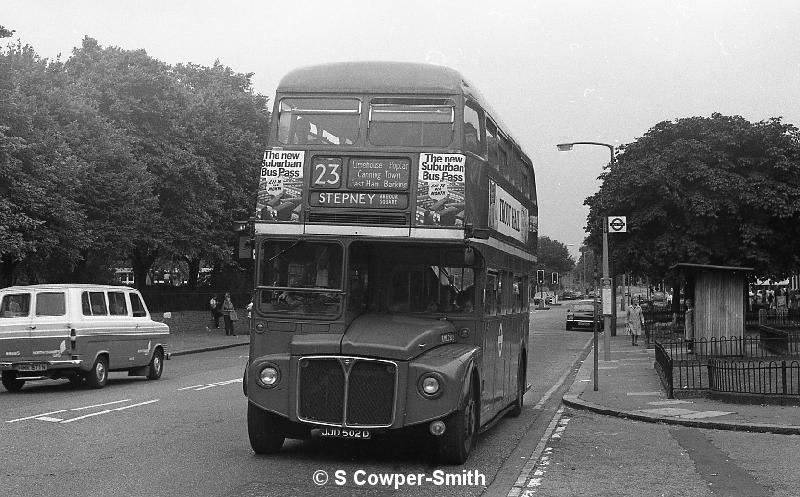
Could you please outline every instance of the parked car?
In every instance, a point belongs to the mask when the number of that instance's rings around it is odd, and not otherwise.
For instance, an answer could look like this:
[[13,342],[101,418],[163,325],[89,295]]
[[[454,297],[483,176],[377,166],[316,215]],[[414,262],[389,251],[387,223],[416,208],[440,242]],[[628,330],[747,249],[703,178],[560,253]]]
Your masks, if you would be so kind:
[[[566,320],[566,330],[581,329],[592,331],[593,327],[595,311],[595,305],[594,300],[585,299],[570,303],[567,309]],[[603,326],[603,320],[600,314],[602,307],[598,301],[597,308],[599,323],[599,328],[602,332]]]
[[164,342],[170,331],[166,324],[153,321],[138,290],[124,286],[53,284],[46,285],[14,286],[0,289],[0,376],[4,387],[9,391],[19,391],[27,381],[66,378],[75,384],[86,383],[89,387],[98,388],[105,386],[110,371],[127,371],[129,375],[140,375],[152,380],[159,379],[163,371],[163,360],[168,358]]

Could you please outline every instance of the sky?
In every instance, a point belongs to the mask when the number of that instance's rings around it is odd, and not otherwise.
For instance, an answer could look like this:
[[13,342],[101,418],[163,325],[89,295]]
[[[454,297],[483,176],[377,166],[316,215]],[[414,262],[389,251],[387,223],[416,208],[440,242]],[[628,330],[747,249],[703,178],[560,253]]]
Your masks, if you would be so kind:
[[565,244],[577,260],[588,212],[582,202],[600,188],[598,177],[611,158],[607,146],[577,146],[570,152],[558,152],[556,143],[591,140],[616,146],[633,142],[659,122],[718,113],[741,116],[753,122],[776,117],[800,127],[800,3],[796,0],[734,0],[628,1],[584,0],[520,1],[424,0],[253,1],[237,0],[0,0],[0,25],[16,31],[12,40],[31,45],[41,57],[65,59],[87,34],[102,45],[143,50],[163,62],[211,65],[217,60],[240,73],[251,73],[255,91],[273,98],[279,79],[292,69],[310,64],[359,60],[387,60],[438,63],[456,69],[477,87],[534,163],[537,186],[540,233]]

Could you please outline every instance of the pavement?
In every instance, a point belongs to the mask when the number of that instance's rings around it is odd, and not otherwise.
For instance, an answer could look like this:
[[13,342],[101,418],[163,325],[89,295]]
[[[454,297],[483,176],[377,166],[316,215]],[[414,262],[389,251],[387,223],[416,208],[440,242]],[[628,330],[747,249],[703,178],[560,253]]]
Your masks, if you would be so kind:
[[699,428],[800,435],[800,407],[763,404],[749,404],[728,402],[702,397],[668,399],[654,365],[655,361],[654,350],[646,348],[642,336],[639,341],[639,346],[632,346],[630,336],[624,332],[624,312],[618,311],[617,336],[609,336],[610,348],[609,360],[604,360],[604,338],[601,333],[598,341],[597,390],[595,390],[593,377],[594,361],[591,346],[570,389],[562,398],[564,404],[573,408],[587,410],[602,414],[639,421],[672,424]]
[[218,329],[211,327],[202,327],[178,332],[172,331],[165,341],[169,355],[176,356],[241,346],[249,346],[250,339],[246,321],[240,321],[235,324],[236,336],[226,336],[224,326]]

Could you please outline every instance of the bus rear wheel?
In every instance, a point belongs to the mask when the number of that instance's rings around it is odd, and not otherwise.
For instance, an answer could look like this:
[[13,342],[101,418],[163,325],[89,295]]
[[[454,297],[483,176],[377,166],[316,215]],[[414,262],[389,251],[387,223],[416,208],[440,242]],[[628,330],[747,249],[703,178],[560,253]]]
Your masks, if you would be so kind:
[[446,429],[444,434],[440,436],[438,449],[439,461],[447,464],[460,465],[464,464],[475,445],[477,439],[479,406],[474,393],[473,382],[468,379],[469,387],[459,403],[460,408],[445,420]]
[[278,452],[281,448],[285,439],[285,433],[283,429],[283,421],[279,416],[264,410],[258,407],[252,403],[248,403],[247,421],[248,423],[248,434],[252,450],[257,454],[270,454]]

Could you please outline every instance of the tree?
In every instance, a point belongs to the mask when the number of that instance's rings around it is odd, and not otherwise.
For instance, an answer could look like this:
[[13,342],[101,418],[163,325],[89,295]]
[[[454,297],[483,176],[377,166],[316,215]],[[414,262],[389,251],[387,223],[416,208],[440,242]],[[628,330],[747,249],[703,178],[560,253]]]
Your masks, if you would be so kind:
[[598,254],[601,243],[601,220],[606,214],[627,215],[627,233],[610,237],[610,258],[618,271],[627,271],[656,280],[668,275],[668,268],[678,262],[753,267],[756,274],[779,278],[800,270],[800,136],[796,127],[775,118],[753,124],[739,116],[726,116],[715,113],[710,118],[694,117],[659,123],[634,142],[621,147],[616,162],[601,174],[602,185],[599,191],[584,202],[590,209],[588,220],[589,242]]
[[545,270],[546,277],[546,281],[549,282],[551,273],[555,272],[561,274],[571,271],[575,266],[575,262],[573,258],[569,253],[567,246],[561,242],[553,240],[546,236],[540,236],[538,240],[538,259],[537,268]]

